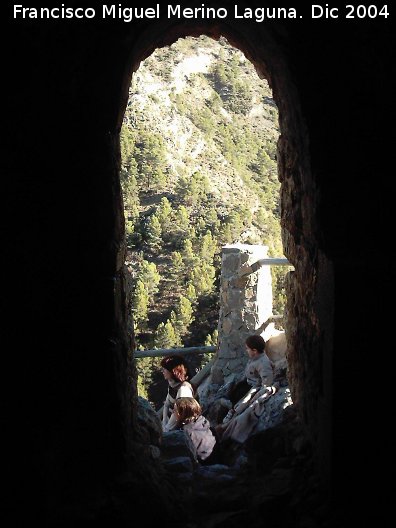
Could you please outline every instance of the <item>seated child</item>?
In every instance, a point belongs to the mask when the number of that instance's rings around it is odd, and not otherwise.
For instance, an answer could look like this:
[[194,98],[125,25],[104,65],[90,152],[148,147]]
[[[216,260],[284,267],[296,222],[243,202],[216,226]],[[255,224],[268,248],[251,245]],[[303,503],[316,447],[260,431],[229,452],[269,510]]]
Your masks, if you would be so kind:
[[195,449],[195,454],[197,461],[206,464],[210,463],[214,457],[214,448],[216,444],[216,439],[211,430],[209,421],[203,416],[201,407],[197,400],[192,397],[180,397],[175,401],[174,411],[177,421],[178,428],[183,430],[190,438]]
[[216,432],[221,439],[232,438],[236,440],[245,439],[251,434],[253,427],[259,416],[263,412],[264,408],[262,404],[276,391],[272,385],[274,376],[272,363],[265,352],[265,341],[260,335],[251,335],[245,340],[246,349],[249,359],[245,368],[245,377],[243,381],[235,387],[234,391],[237,395],[237,399],[236,403],[233,395],[230,396],[233,406],[227,414],[222,423],[216,427]]

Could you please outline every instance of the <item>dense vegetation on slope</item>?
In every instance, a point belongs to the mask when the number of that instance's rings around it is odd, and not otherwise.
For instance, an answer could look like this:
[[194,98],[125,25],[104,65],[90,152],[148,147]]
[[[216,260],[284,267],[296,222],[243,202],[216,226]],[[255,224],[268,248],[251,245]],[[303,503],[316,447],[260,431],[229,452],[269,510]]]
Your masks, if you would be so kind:
[[[279,217],[279,186],[276,162],[276,144],[278,137],[277,109],[267,82],[259,78],[252,65],[241,52],[233,48],[223,38],[218,42],[205,37],[181,39],[170,47],[159,49],[143,62],[133,79],[121,136],[122,169],[121,174],[125,211],[127,246],[127,265],[132,275],[134,291],[133,313],[137,347],[142,349],[215,344],[217,335],[219,277],[221,257],[221,248],[224,244],[238,242],[267,245],[271,256],[282,256]],[[158,374],[158,359],[138,360],[139,392],[154,401],[155,386],[162,378]],[[282,283],[285,271],[276,267],[273,271],[274,289],[274,313],[282,313],[284,301]],[[194,366],[199,367],[202,358],[197,358]]]

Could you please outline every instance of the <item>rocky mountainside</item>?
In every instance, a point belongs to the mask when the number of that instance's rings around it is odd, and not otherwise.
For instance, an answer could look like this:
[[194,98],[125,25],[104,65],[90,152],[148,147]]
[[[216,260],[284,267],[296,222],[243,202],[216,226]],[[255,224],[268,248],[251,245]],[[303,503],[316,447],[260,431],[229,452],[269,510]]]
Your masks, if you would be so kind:
[[[180,176],[198,171],[206,175],[210,182],[211,191],[218,197],[220,203],[248,201],[252,211],[257,211],[260,205],[260,198],[248,185],[247,179],[249,162],[254,162],[254,148],[245,143],[259,139],[266,149],[269,176],[274,178],[276,171],[274,160],[277,139],[279,134],[277,122],[277,111],[267,81],[258,77],[252,65],[242,53],[228,45],[224,38],[218,42],[206,37],[195,39],[181,39],[169,48],[156,50],[140,67],[133,79],[125,122],[133,127],[138,120],[144,121],[146,127],[162,136],[165,142],[169,187],[176,183]],[[245,158],[236,163],[232,156],[241,156]],[[227,127],[233,130],[227,134]]]

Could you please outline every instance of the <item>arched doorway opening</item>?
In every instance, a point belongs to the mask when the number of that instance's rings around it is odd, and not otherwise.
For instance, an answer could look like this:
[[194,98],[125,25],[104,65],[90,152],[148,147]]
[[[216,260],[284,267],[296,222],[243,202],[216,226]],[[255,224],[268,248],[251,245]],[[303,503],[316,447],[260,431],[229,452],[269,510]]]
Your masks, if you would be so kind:
[[[280,228],[280,185],[277,174],[276,151],[279,133],[277,108],[266,80],[259,78],[253,66],[240,51],[234,48],[223,37],[217,41],[204,37],[181,39],[168,48],[160,48],[142,63],[133,78],[121,134],[121,175],[126,223],[127,267],[131,275],[135,341],[137,350],[218,345],[219,279],[221,264],[221,248],[226,244],[266,245],[269,258],[283,255]],[[143,395],[158,405],[166,390],[155,390],[162,377],[157,375],[159,360],[145,358],[138,362],[138,387]],[[284,282],[286,271],[284,267],[272,267],[272,289],[262,302],[270,302],[281,330],[285,303]],[[208,356],[192,357],[192,369],[200,370]]]
[[[343,501],[352,514],[368,512],[360,506],[369,494],[381,494],[361,480],[361,456],[355,445],[361,445],[370,453],[374,444],[384,463],[390,451],[378,426],[367,427],[367,404],[376,417],[377,398],[365,400],[364,405],[346,406],[345,387],[352,381],[365,378],[367,363],[378,348],[378,332],[366,331],[367,310],[374,306],[379,308],[392,279],[391,261],[384,262],[379,273],[377,254],[380,239],[385,249],[392,238],[392,194],[389,190],[390,138],[384,133],[388,119],[394,66],[392,25],[386,17],[352,21],[311,21],[303,15],[303,20],[229,21],[221,26],[209,20],[134,20],[129,23],[110,19],[87,22],[68,20],[12,20],[12,53],[7,55],[5,73],[8,85],[5,162],[5,182],[11,186],[10,247],[23,280],[8,280],[17,311],[8,310],[16,338],[5,357],[13,358],[9,372],[11,401],[17,386],[22,411],[10,411],[25,447],[11,459],[10,473],[16,474],[12,465],[23,451],[31,455],[33,471],[23,473],[29,481],[24,494],[16,477],[12,516],[20,512],[19,494],[40,499],[33,506],[45,509],[43,496],[62,520],[66,509],[58,507],[68,494],[124,469],[126,458],[135,451],[137,462],[141,454],[133,443],[135,410],[128,353],[122,275],[123,255],[123,219],[119,183],[119,131],[124,113],[132,72],[154,49],[173,43],[181,36],[207,34],[224,37],[241,49],[270,80],[281,116],[280,171],[282,182],[282,222],[286,255],[297,268],[288,294],[291,378],[302,421],[311,433],[318,455],[329,464],[332,449],[336,463],[343,459],[348,462],[337,470],[333,489],[344,491]],[[377,458],[364,461],[377,477],[380,465]],[[364,112],[367,101],[375,101],[375,112]],[[353,500],[351,486],[360,491]],[[341,387],[332,398],[331,387]],[[341,163],[337,154],[348,152]],[[373,519],[384,513],[376,509]]]
[[[325,481],[329,470],[329,461],[331,397],[331,368],[327,370],[325,385],[322,378],[314,381],[309,374],[310,369],[320,373],[323,365],[323,354],[331,354],[331,345],[327,341],[324,348],[319,336],[323,330],[322,324],[331,330],[332,320],[317,310],[316,298],[329,286],[317,281],[319,267],[326,266],[325,260],[320,262],[316,237],[316,191],[311,177],[307,135],[297,93],[291,79],[291,75],[280,50],[275,44],[271,34],[244,34],[229,27],[223,28],[216,26],[197,27],[181,24],[158,32],[150,31],[150,38],[145,34],[139,43],[133,43],[138,52],[133,54],[130,70],[125,79],[130,79],[131,71],[136,71],[140,62],[158,47],[170,45],[181,37],[207,35],[216,39],[223,35],[249,58],[259,73],[267,77],[274,94],[274,99],[279,109],[279,120],[281,135],[278,144],[279,162],[279,175],[281,182],[281,212],[282,238],[286,256],[295,267],[288,286],[288,328],[290,328],[288,356],[293,396],[301,408],[301,414],[311,437],[318,445],[319,457]],[[129,84],[124,80],[124,110],[127,103]],[[303,347],[299,338],[302,327],[304,332]],[[123,115],[120,111],[119,118],[120,128]],[[319,426],[319,421],[326,423],[325,427]],[[330,311],[332,300],[329,296]]]

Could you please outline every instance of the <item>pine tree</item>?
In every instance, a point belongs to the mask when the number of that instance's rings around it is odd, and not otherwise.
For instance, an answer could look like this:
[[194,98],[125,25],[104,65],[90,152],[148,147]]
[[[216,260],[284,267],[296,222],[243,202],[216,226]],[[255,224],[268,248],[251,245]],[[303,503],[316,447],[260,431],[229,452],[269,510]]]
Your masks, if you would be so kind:
[[[120,174],[120,178],[123,196],[124,207],[125,225],[126,239],[128,244],[130,244],[132,240],[132,236],[135,230],[135,223],[139,215],[139,207],[140,205],[138,193],[138,189],[135,175],[125,168],[122,168]],[[129,163],[133,166],[134,162],[132,157]]]
[[176,283],[177,284],[181,284],[183,279],[184,267],[183,259],[180,253],[181,252],[176,251],[172,253],[171,258],[172,264],[171,266],[171,270],[170,274],[172,282]]
[[211,232],[213,236],[217,236],[220,225],[216,208],[212,205],[206,212],[205,218],[206,222],[206,226]]
[[204,234],[202,233],[206,232],[206,222],[204,218],[200,217],[199,217],[196,222],[196,231],[200,234]]
[[234,211],[230,213],[227,219],[226,225],[223,232],[227,239],[226,242],[231,243],[235,243],[239,241],[241,233],[244,231],[244,226],[239,213]]
[[190,224],[190,220],[188,212],[185,206],[181,205],[177,209],[174,216],[174,223],[172,233],[172,239],[177,243],[177,247],[181,247],[188,236]]
[[219,330],[215,329],[212,334],[208,334],[206,337],[205,342],[205,346],[217,346],[218,336],[218,331]]
[[175,222],[177,226],[177,227],[183,234],[186,233],[189,226],[190,221],[188,212],[185,206],[184,205],[180,205],[177,209],[175,215]]
[[130,127],[123,123],[121,130],[120,137],[120,145],[122,164],[124,168],[128,171],[132,162],[135,162],[133,157],[135,148],[134,149],[135,141],[135,133]]
[[216,251],[216,243],[212,236],[211,232],[208,230],[200,242],[200,258],[209,264],[212,264],[213,262],[214,255]]
[[156,192],[161,191],[165,188],[166,184],[166,176],[162,169],[163,168],[153,168],[151,174],[151,181],[150,179],[151,186]]
[[190,239],[186,239],[183,244],[182,252],[182,256],[185,267],[187,271],[191,271],[195,267],[197,260],[197,256],[194,254],[192,242]]
[[138,140],[135,144],[135,156],[138,166],[138,170],[139,176],[138,180],[142,190],[149,191],[153,188],[155,183],[159,184],[160,182],[164,183],[165,181],[163,170],[166,165],[166,150],[164,141],[161,135],[139,128]]
[[186,296],[193,305],[196,302],[197,298],[196,290],[195,289],[194,285],[190,282],[189,282],[186,289]]
[[186,334],[189,326],[192,322],[194,320],[193,315],[193,310],[192,305],[188,298],[182,295],[181,294],[179,301],[176,311],[177,318],[178,324],[178,333],[182,336]]
[[137,331],[141,329],[143,324],[147,321],[148,316],[149,296],[147,290],[145,286],[141,280],[137,280],[135,290],[133,296],[133,314],[135,329]]
[[156,216],[157,216],[161,226],[162,232],[165,234],[169,229],[171,222],[172,207],[169,201],[166,197],[163,197],[156,211]]
[[178,337],[172,324],[169,319],[165,324],[160,322],[155,333],[155,346],[158,348],[172,348],[178,346]]
[[159,290],[158,286],[161,280],[161,277],[157,270],[156,264],[143,259],[139,266],[138,277],[144,284],[148,293],[151,303],[153,297]]
[[215,268],[211,265],[203,261],[199,266],[194,269],[189,273],[189,277],[195,288],[198,297],[199,296],[211,293],[213,290],[215,275]]
[[178,197],[178,201],[183,204],[186,203],[186,199],[188,196],[189,183],[189,179],[185,174],[181,173],[178,179],[175,189],[175,195]]
[[153,375],[156,370],[158,362],[158,358],[146,357],[148,358],[139,358],[135,360],[136,369],[137,373],[137,387],[138,395],[146,399],[149,399],[148,394],[148,388],[152,385],[153,381]]
[[162,236],[161,238],[162,232],[161,225],[156,214],[152,214],[147,222],[146,227],[145,235],[146,241],[148,247],[153,250],[157,250],[162,244]]

